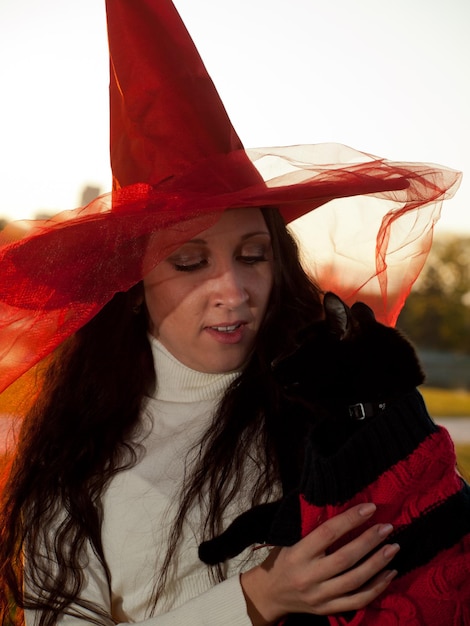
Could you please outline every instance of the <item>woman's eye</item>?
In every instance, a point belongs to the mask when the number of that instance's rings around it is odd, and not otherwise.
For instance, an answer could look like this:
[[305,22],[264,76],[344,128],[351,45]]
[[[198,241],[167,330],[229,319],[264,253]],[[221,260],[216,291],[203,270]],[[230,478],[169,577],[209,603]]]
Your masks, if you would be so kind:
[[238,260],[245,264],[252,265],[262,262],[267,261],[267,258],[265,254],[260,254],[256,255],[239,255]]
[[254,245],[248,245],[243,247],[240,251],[240,254],[236,257],[239,261],[245,264],[252,265],[259,263],[264,262],[268,260],[268,251],[265,245],[260,245],[256,244]]
[[176,271],[187,272],[195,271],[201,269],[207,265],[207,259],[199,259],[197,260],[190,259],[186,260],[173,260],[172,262],[173,266]]

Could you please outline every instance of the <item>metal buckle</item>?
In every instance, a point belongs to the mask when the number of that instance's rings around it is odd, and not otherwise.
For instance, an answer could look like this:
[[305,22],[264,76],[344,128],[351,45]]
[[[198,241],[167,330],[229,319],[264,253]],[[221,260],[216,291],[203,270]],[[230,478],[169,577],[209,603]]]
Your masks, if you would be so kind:
[[350,405],[348,408],[350,417],[357,420],[364,420],[366,417],[366,412],[365,407],[363,403],[357,403],[359,404]]

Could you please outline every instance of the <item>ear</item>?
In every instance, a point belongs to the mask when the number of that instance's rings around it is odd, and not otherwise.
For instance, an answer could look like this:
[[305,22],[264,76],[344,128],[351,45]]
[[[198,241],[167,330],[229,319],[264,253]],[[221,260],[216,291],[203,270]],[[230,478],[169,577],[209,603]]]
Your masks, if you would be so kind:
[[362,302],[356,302],[351,306],[351,311],[355,319],[360,323],[369,324],[377,321],[376,320],[375,315],[373,311],[369,306]]
[[325,320],[330,331],[332,333],[340,340],[344,339],[351,327],[351,316],[350,311],[346,304],[335,294],[331,292],[327,292],[324,297],[323,303],[325,314]]

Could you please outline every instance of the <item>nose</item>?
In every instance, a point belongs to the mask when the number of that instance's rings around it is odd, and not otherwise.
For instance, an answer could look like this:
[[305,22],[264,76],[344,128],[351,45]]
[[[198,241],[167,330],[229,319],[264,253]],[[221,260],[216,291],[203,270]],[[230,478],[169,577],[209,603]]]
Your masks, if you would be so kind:
[[213,278],[213,293],[215,306],[224,307],[228,309],[235,309],[244,303],[248,301],[249,295],[245,283],[243,279],[242,272],[232,265],[224,269],[218,276]]

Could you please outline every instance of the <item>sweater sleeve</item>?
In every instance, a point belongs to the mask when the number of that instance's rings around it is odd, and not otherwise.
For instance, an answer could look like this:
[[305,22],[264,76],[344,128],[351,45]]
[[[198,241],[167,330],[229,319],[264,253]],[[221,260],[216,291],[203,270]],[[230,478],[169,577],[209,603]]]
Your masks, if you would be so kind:
[[209,590],[168,613],[142,622],[142,626],[186,626],[190,624],[194,626],[219,626],[223,624],[227,626],[251,626],[251,621],[248,617],[245,599],[238,576],[234,576],[216,585]]
[[[136,623],[147,626],[199,626],[251,626],[251,621],[248,616],[246,604],[240,581],[239,576],[233,576],[180,606],[166,613]],[[88,578],[87,585],[82,595],[85,604],[92,601],[103,609],[104,613],[110,614],[110,602],[104,575],[102,579],[94,571],[93,576]],[[79,626],[91,623],[91,619],[97,616],[85,607],[74,606],[70,612],[75,614],[63,615],[57,622],[57,626]],[[41,615],[39,611],[25,611],[25,618],[26,626],[38,626]],[[102,617],[99,622],[105,626],[113,626],[117,623],[109,617]],[[127,626],[128,622],[120,622],[118,626]]]

